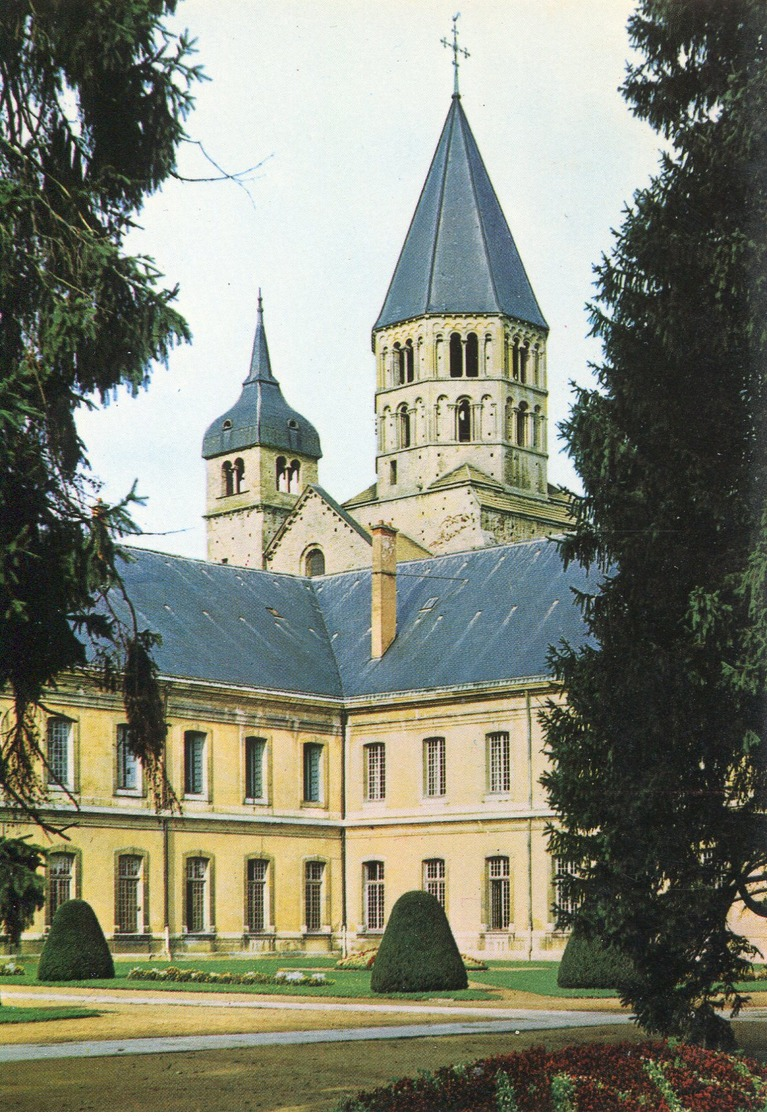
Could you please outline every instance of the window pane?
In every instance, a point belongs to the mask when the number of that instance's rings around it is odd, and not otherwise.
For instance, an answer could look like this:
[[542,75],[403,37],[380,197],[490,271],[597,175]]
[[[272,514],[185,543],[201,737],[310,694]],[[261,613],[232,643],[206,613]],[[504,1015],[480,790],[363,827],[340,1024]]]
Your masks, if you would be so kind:
[[49,769],[49,783],[67,787],[69,782],[71,722],[61,719],[49,719],[47,723],[47,761]]
[[445,862],[440,857],[423,861],[423,890],[435,896],[444,910],[445,904]]
[[130,727],[126,724],[119,724],[117,728],[117,789],[139,789],[139,763],[137,758],[130,748]]
[[264,797],[263,763],[266,740],[249,736],[246,740],[246,799],[260,799]]
[[200,795],[204,793],[204,766],[205,734],[197,731],[187,731],[184,737],[184,754],[185,770],[184,775],[185,781],[184,790],[186,794],[193,794]]
[[446,791],[445,750],[445,738],[436,737],[425,740],[425,795],[430,796],[443,796]]
[[246,905],[247,929],[252,932],[257,932],[265,930],[267,925],[267,882],[268,862],[264,860],[253,859],[248,861]]
[[308,862],[305,867],[305,911],[306,927],[308,931],[319,931],[322,926],[322,884],[324,864],[320,862]]
[[383,930],[384,926],[384,866],[382,862],[369,862],[363,866],[364,888],[364,922],[367,930]]
[[118,860],[117,905],[115,923],[119,933],[139,933],[143,928],[140,917],[141,909],[142,857],[134,855],[121,855]]
[[489,783],[489,788],[491,792],[501,793],[510,791],[510,753],[509,734],[505,732],[497,732],[488,735]]
[[507,929],[510,923],[510,894],[509,861],[508,857],[502,856],[490,857],[488,861],[488,883],[489,887],[488,902],[489,928],[495,930],[502,930]]
[[371,800],[385,799],[385,746],[382,742],[365,746],[366,774],[366,797]]
[[207,926],[207,884],[208,862],[205,858],[194,857],[187,859],[186,874],[186,927],[188,932],[195,933],[203,932]]
[[60,853],[51,855],[48,859],[47,869],[48,879],[48,922],[52,921],[54,915],[59,906],[73,897],[74,869],[74,863],[75,859],[73,854]]
[[563,881],[557,877],[563,875],[578,875],[579,866],[577,862],[558,857],[554,859],[555,893],[555,901],[557,906],[567,913],[574,913],[578,907],[578,903],[575,898],[564,893]]
[[322,745],[316,744],[304,744],[304,802],[321,802],[321,769]]

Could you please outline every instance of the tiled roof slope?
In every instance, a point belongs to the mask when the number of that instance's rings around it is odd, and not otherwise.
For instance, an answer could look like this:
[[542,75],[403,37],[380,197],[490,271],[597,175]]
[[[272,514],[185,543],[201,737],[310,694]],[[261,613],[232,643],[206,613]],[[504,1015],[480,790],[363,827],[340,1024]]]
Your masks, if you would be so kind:
[[548,329],[458,96],[454,97],[375,330],[421,315],[453,313],[500,313]]
[[142,623],[163,636],[156,658],[162,675],[334,698],[406,692],[548,676],[547,649],[563,638],[579,645],[587,637],[571,589],[593,589],[596,580],[575,564],[564,570],[554,542],[535,541],[403,563],[398,566],[398,636],[381,660],[370,659],[371,571],[356,571],[311,579],[180,558],[136,549],[125,571],[126,588]]

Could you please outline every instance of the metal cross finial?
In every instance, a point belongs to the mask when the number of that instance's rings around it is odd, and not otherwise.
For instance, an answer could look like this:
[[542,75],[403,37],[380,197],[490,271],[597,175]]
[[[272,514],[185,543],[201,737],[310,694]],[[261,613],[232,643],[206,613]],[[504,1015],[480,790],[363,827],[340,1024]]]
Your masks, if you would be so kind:
[[461,54],[466,58],[470,57],[468,50],[459,47],[458,42],[457,21],[460,15],[459,11],[452,19],[453,26],[452,31],[452,43],[445,38],[441,40],[443,46],[453,51],[454,83],[454,96],[460,96],[459,87],[459,62],[458,55]]

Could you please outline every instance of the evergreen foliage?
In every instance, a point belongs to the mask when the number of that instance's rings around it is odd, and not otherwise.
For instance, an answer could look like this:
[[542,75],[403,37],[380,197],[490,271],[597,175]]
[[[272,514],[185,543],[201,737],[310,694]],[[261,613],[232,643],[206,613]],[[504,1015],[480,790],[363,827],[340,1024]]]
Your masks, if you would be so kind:
[[620,992],[646,1030],[726,1046],[732,1033],[714,1007],[740,1004],[734,983],[749,972],[748,944],[727,925],[727,912],[736,900],[767,916],[765,669],[767,658],[767,221],[767,7],[762,0],[641,0],[628,28],[641,58],[629,67],[623,92],[636,116],[649,122],[669,142],[656,178],[633,198],[610,255],[597,267],[598,293],[590,320],[604,348],[596,390],[580,390],[564,430],[586,494],[575,500],[576,528],[563,547],[565,559],[597,564],[603,573],[602,593],[581,603],[593,639],[587,647],[560,646],[552,657],[569,705],[547,712],[546,737],[552,765],[544,782],[561,827],[550,835],[551,852],[577,868],[564,879],[560,924],[596,930],[633,960],[635,972],[618,983]]
[[[190,84],[201,75],[189,62],[191,43],[166,31],[162,19],[174,12],[177,0],[67,0],[66,4],[4,0],[0,8],[0,486],[0,686],[13,692],[13,710],[0,741],[0,787],[12,804],[34,814],[46,786],[36,710],[44,690],[60,672],[83,664],[88,639],[105,639],[107,665],[114,669],[132,648],[140,660],[152,637],[96,604],[109,587],[118,586],[116,535],[134,530],[129,513],[135,492],[113,507],[100,501],[75,424],[74,413],[96,396],[105,401],[121,387],[135,394],[146,383],[152,361],[165,361],[173,344],[189,338],[188,326],[172,305],[176,292],[159,285],[160,276],[151,258],[126,254],[123,243],[145,198],[175,171],[175,149],[184,136],[183,120],[191,106]],[[135,733],[135,744],[163,805],[168,791],[157,763],[162,741],[145,750],[145,735]],[[164,734],[164,725],[155,718],[153,732]]]
[[428,892],[410,891],[399,897],[392,910],[371,972],[371,990],[377,992],[410,992],[464,989],[468,984],[466,971],[444,911],[436,898]]
[[48,936],[44,944],[38,968],[38,979],[45,982],[93,979],[110,979],[114,977],[114,965],[106,940],[94,911],[88,903],[79,899],[72,899],[61,904],[55,913]]
[[18,946],[22,931],[30,925],[36,911],[45,904],[45,885],[43,876],[36,871],[44,864],[44,850],[38,846],[29,844],[26,839],[0,838],[0,926],[12,946]]
[[557,984],[563,988],[616,989],[630,972],[631,966],[629,959],[613,946],[604,944],[597,935],[587,936],[575,929],[568,939],[557,974]]

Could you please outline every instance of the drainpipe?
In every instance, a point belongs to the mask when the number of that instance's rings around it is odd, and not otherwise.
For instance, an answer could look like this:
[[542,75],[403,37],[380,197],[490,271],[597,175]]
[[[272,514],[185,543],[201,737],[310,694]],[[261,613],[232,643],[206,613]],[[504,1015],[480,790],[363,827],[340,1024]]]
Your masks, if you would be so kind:
[[533,740],[532,705],[530,692],[527,690],[526,697],[528,788],[528,805],[529,813],[527,827],[528,894],[528,960],[532,960],[534,923],[533,916],[533,874],[532,851],[532,815],[534,796],[533,761]]
[[169,960],[173,960],[170,940],[169,895],[169,818],[164,817],[161,819],[163,832],[163,892],[164,926],[165,949]]
[[348,932],[347,921],[347,852],[346,843],[346,816],[347,812],[346,795],[347,763],[347,753],[349,745],[348,732],[348,714],[342,710],[340,717],[342,743],[341,762],[341,862],[342,884],[342,915],[341,940],[342,958],[346,958],[348,951],[347,936]]

